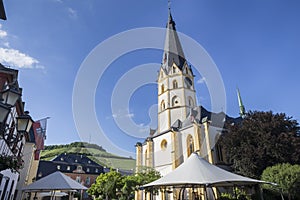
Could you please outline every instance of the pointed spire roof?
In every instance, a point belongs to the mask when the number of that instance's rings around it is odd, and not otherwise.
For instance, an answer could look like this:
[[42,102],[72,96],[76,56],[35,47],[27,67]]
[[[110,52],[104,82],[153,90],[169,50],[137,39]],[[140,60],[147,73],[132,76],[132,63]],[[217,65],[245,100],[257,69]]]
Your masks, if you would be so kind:
[[246,112],[245,113],[245,108],[243,104],[239,89],[237,88],[238,103],[239,105],[240,113],[239,113],[241,117],[244,117]]
[[176,25],[172,17],[170,9],[169,8],[169,13],[168,22],[166,28],[166,36],[165,41],[163,58],[162,63],[162,67],[165,71],[167,74],[174,63],[178,66],[181,71],[186,61],[181,44],[178,37],[175,26]]

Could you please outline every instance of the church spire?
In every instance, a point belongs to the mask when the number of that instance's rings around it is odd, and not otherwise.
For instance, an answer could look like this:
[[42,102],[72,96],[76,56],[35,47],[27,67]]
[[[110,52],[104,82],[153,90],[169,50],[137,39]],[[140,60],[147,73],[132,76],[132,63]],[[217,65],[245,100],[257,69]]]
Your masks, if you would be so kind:
[[241,113],[239,113],[242,118],[244,118],[246,113],[245,110],[245,108],[243,104],[239,89],[237,87],[237,93],[238,101],[240,112]]
[[176,25],[173,19],[171,14],[170,5],[169,6],[169,11],[168,22],[166,28],[166,35],[164,49],[164,53],[162,63],[162,68],[166,71],[164,72],[168,73],[174,62],[175,63],[181,71],[186,61],[184,55],[183,50],[176,31],[175,25]]

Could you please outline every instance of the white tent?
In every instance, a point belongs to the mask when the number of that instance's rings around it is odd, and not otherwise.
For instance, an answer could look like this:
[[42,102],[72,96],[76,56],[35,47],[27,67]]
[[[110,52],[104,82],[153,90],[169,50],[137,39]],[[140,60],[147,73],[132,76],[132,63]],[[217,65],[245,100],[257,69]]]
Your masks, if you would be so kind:
[[[72,199],[72,196],[76,190],[85,190],[89,189],[59,171],[57,171],[36,181],[33,183],[23,188],[22,189],[23,192],[33,192],[35,193],[35,197],[45,195],[44,191],[45,192],[50,192],[51,199],[56,199],[54,198],[58,196],[58,194],[62,195],[67,193],[62,193],[62,191],[70,193],[69,194],[69,199]],[[23,195],[25,193],[22,193],[22,197]],[[39,194],[36,193],[41,193]]]
[[143,186],[143,188],[147,188],[152,187],[154,188],[170,186],[187,187],[199,186],[207,187],[229,186],[254,184],[267,183],[263,181],[245,177],[229,172],[209,163],[204,159],[199,156],[194,152],[185,162],[173,171],[161,178],[155,181],[150,183]]
[[37,181],[27,186],[22,189],[24,191],[32,192],[37,191],[39,192],[44,191],[50,191],[59,190],[63,191],[80,190],[85,190],[89,189],[69,177],[58,171],[44,177]]

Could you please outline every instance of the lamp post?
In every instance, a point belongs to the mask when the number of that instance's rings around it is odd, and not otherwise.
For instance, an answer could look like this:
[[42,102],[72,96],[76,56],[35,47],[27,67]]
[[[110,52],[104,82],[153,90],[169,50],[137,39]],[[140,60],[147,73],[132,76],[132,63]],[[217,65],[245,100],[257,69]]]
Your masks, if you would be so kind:
[[17,132],[25,134],[23,133],[29,133],[29,131],[33,123],[33,121],[27,110],[23,115],[16,117],[17,123]]

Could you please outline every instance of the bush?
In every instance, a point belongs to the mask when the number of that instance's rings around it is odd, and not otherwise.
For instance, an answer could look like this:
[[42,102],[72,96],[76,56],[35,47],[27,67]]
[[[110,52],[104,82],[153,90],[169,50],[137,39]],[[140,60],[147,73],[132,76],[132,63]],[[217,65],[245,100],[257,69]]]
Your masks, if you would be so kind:
[[263,185],[263,188],[271,191],[278,195],[282,194],[288,197],[289,200],[300,197],[299,193],[300,181],[300,165],[292,165],[287,163],[285,164],[278,164],[274,166],[266,168],[263,172],[261,179],[268,182],[276,183],[278,185],[271,184],[267,184]]

